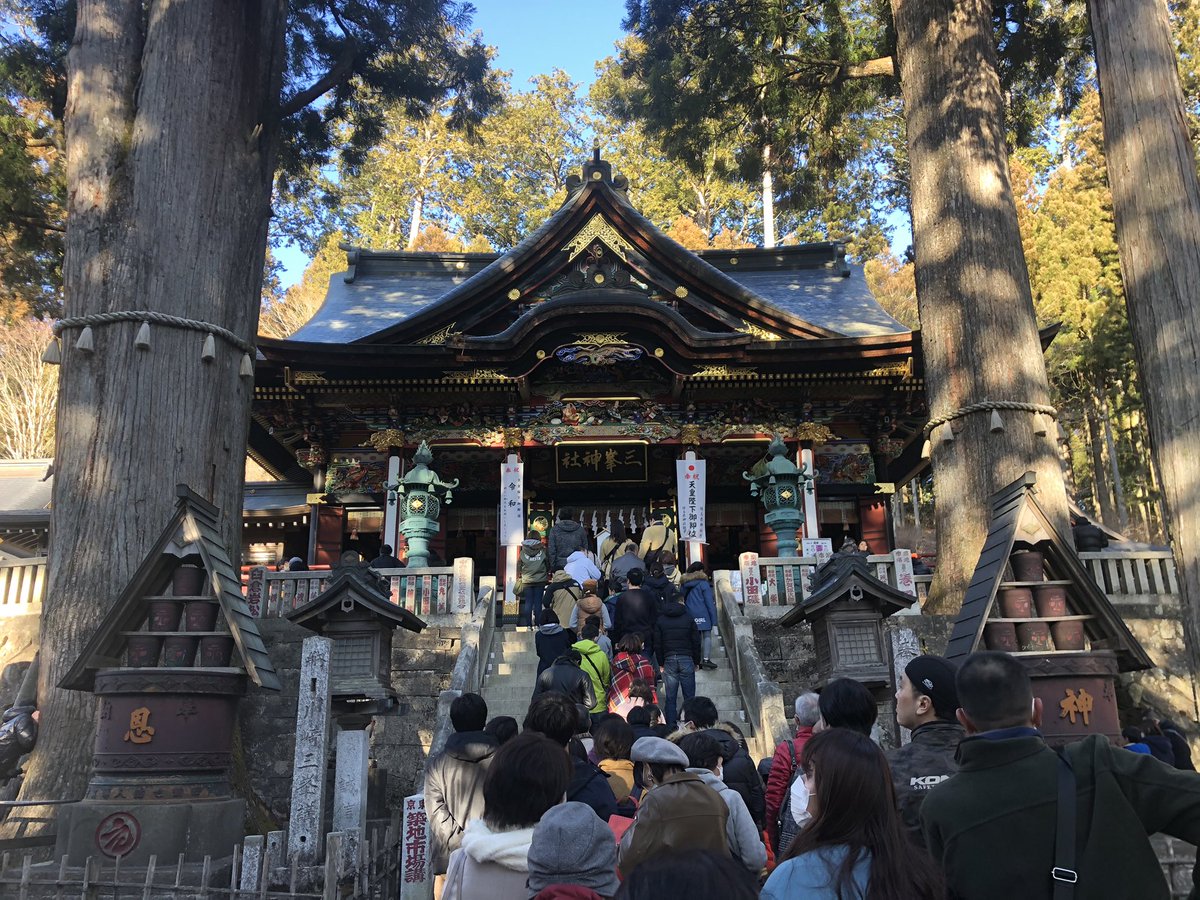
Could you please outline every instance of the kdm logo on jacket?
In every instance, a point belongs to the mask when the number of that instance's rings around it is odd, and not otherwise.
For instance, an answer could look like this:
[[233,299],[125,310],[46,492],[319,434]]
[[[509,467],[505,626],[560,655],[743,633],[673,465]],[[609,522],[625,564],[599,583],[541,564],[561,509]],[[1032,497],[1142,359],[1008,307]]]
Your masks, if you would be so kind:
[[929,775],[910,778],[910,787],[919,790],[927,790],[950,778],[950,775]]

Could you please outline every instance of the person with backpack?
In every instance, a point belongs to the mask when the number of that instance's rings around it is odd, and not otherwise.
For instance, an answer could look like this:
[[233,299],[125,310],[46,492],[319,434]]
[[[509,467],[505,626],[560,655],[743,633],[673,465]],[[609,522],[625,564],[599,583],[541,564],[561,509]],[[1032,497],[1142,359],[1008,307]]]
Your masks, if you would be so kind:
[[685,771],[698,776],[707,785],[718,793],[728,808],[729,814],[726,829],[726,835],[731,855],[742,862],[750,872],[758,874],[767,863],[767,853],[759,831],[741,795],[722,780],[723,755],[719,743],[707,733],[689,733],[678,739],[678,746],[688,755],[689,765]]
[[539,659],[536,676],[540,676],[543,672],[577,640],[576,633],[561,626],[559,618],[553,609],[543,609],[540,614],[538,631],[535,635],[535,649]]
[[579,522],[574,520],[575,511],[567,506],[559,511],[556,522],[551,529],[548,536],[548,550],[550,566],[553,570],[563,569],[573,551],[587,551],[588,543],[587,531]]
[[643,531],[639,547],[639,555],[649,565],[652,560],[661,561],[661,553],[668,551],[674,554],[677,549],[677,536],[675,530],[665,523],[661,513],[652,513],[651,523]]
[[576,603],[575,607],[570,616],[569,627],[574,628],[583,624],[592,616],[600,616],[604,632],[611,631],[612,623],[608,609],[602,599],[597,593],[597,582],[593,579],[582,582],[582,595]]
[[553,577],[546,586],[542,603],[542,607],[553,609],[564,627],[568,627],[573,612],[577,603],[583,594],[582,586],[577,582],[563,569],[559,569],[554,572]]
[[679,590],[666,575],[662,562],[655,560],[649,564],[648,573],[644,579],[642,585],[642,589],[654,597],[660,614],[680,595]]
[[682,576],[681,585],[686,608],[695,623],[701,638],[701,658],[700,667],[708,669],[716,669],[718,665],[711,660],[712,633],[716,623],[717,614],[712,586],[705,572],[703,563],[698,561],[689,566],[686,573]]
[[588,709],[594,724],[597,716],[607,712],[607,695],[611,678],[610,664],[607,656],[595,640],[599,635],[599,629],[594,625],[585,625],[581,632],[581,638],[572,648],[580,654],[580,666],[590,677],[593,690],[593,702]]
[[797,697],[794,707],[795,738],[781,742],[775,750],[765,790],[766,830],[776,856],[780,856],[795,837],[806,814],[803,808],[796,809],[802,815],[798,818],[793,814],[790,800],[792,787],[799,777],[800,771],[798,763],[805,744],[812,738],[814,727],[820,718],[819,696],[812,692],[806,692]]
[[548,554],[537,531],[530,530],[519,551],[517,564],[518,574],[514,592],[519,599],[518,627],[531,627],[538,613],[539,603],[545,592],[545,587],[549,579]]
[[[927,848],[946,873],[947,888],[960,900],[1050,900],[1058,896],[1056,868],[1072,883],[1075,898],[1137,898],[1141,900],[1167,900],[1172,894],[1150,837],[1159,832],[1191,844],[1200,843],[1200,776],[1168,767],[1154,758],[1115,747],[1103,734],[1091,734],[1056,751],[1042,737],[1043,702],[1034,693],[1029,670],[1022,661],[1002,652],[982,651],[968,656],[955,677],[959,706],[955,716],[968,734],[957,749],[958,773],[931,789],[921,805],[920,817]],[[1061,808],[1074,810],[1065,822],[1057,816]],[[1192,872],[1190,896],[1196,896],[1197,873]],[[1073,801],[1060,805],[1060,795]]]
[[636,559],[637,544],[628,538],[625,526],[619,519],[612,523],[608,534],[600,544],[598,564],[604,580],[604,588],[610,588],[613,584],[613,564],[628,552],[632,551]]

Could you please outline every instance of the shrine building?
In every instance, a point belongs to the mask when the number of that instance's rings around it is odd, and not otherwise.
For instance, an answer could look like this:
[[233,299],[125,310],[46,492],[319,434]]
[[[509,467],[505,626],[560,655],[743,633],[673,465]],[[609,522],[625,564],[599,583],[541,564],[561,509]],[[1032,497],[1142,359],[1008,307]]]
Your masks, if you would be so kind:
[[707,563],[713,568],[734,568],[740,551],[774,554],[775,538],[741,474],[761,460],[774,433],[817,472],[803,536],[865,540],[874,553],[890,550],[890,490],[920,467],[921,429],[927,417],[918,337],[881,308],[839,242],[773,248],[690,252],[667,237],[630,205],[626,181],[596,154],[569,183],[568,198],[557,212],[511,251],[497,254],[348,250],[346,271],[333,275],[325,301],[313,318],[289,339],[260,338],[249,455],[279,481],[247,485],[244,560],[269,563],[294,555],[327,564],[348,548],[372,558],[382,542],[397,545],[387,488],[425,440],[441,478],[460,481],[432,546],[443,560],[470,555],[479,574],[504,573],[498,528],[502,464],[512,453],[524,463],[523,510],[529,522],[569,505],[595,533],[618,517],[636,534],[654,509],[673,515],[677,461],[690,451],[706,462]]

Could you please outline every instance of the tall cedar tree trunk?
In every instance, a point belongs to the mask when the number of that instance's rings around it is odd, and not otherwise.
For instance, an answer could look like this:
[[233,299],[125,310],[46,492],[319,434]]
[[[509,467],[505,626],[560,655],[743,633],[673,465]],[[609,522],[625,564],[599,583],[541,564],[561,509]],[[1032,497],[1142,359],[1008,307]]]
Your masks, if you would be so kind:
[[[141,0],[81,0],[68,65],[67,154],[68,208],[64,286],[67,316],[122,310],[152,310],[219,324],[250,342],[255,335],[276,147],[286,1],[275,0],[155,0],[144,19]],[[95,327],[95,354],[75,352],[70,331],[63,342],[48,588],[43,613],[40,682],[41,731],[22,790],[22,799],[78,798],[83,795],[95,731],[96,700],[91,694],[65,691],[56,687],[174,511],[176,482],[185,483],[221,508],[228,549],[237,554],[252,379],[238,377],[242,353],[219,338],[214,362],[201,362],[202,333],[152,326],[150,350],[134,349],[135,323]],[[53,814],[37,806],[19,814],[34,832]],[[21,826],[9,818],[10,834]]]
[[1101,521],[1108,527],[1113,527],[1117,520],[1110,487],[1108,469],[1104,456],[1104,444],[1101,429],[1098,397],[1096,388],[1090,384],[1086,389],[1085,406],[1084,412],[1088,430],[1088,447],[1092,462],[1093,490],[1098,507]]
[[[911,166],[911,200],[916,257],[915,270],[931,414],[936,417],[984,400],[1006,400],[1048,404],[1049,392],[1009,177],[1004,138],[1002,97],[996,67],[989,0],[892,0]],[[938,560],[928,608],[933,612],[953,614],[958,610],[987,533],[990,494],[1030,470],[1037,473],[1039,499],[1058,526],[1066,532],[1066,496],[1052,435],[1036,436],[1034,416],[1023,412],[1002,412],[1006,430],[990,434],[990,413],[973,413],[955,421],[953,443],[933,442]]]
[[1193,148],[1189,140],[1166,6],[1161,0],[1089,0],[1088,4],[1097,60],[1109,185],[1112,193],[1118,250],[1150,436],[1185,605],[1189,611],[1189,636],[1194,663],[1200,653],[1200,440],[1200,212],[1200,187]]

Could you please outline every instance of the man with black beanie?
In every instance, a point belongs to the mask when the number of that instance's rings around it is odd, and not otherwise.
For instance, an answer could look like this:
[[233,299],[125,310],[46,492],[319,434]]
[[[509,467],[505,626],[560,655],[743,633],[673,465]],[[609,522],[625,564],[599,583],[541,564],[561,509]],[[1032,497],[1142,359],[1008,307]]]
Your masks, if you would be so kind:
[[958,698],[955,686],[956,667],[943,657],[927,655],[916,657],[906,667],[895,695],[897,724],[912,730],[910,743],[887,753],[893,779],[898,810],[911,838],[920,846],[924,845],[919,818],[920,806],[929,790],[957,772],[956,751],[966,732],[956,720]]

